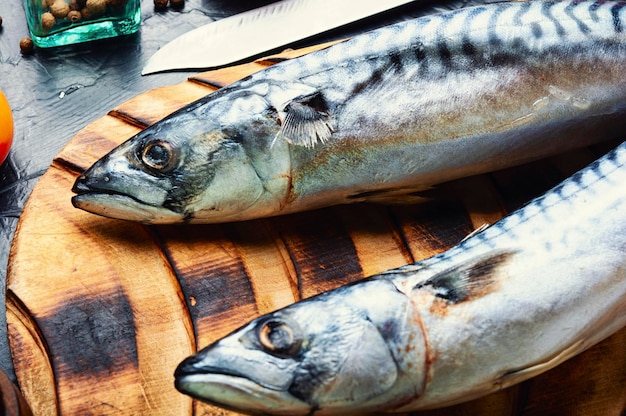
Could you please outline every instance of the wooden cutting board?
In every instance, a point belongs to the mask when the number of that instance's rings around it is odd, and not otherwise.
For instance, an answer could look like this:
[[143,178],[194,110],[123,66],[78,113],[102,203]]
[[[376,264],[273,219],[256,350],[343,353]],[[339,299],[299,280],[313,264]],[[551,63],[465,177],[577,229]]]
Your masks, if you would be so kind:
[[[298,300],[381,271],[426,258],[453,245],[483,223],[491,223],[596,158],[606,147],[582,150],[517,168],[458,181],[442,187],[445,198],[410,206],[359,205],[334,207],[312,212],[232,224],[198,226],[149,226],[98,217],[71,207],[71,187],[76,177],[110,149],[178,108],[222,86],[272,64],[308,52],[301,49],[240,66],[199,74],[180,84],[152,90],[125,103],[83,129],[63,149],[36,186],[22,214],[11,251],[7,287],[7,315],[9,339],[19,385],[35,415],[232,415],[236,414],[193,401],[173,388],[173,370],[183,358],[255,317]],[[626,407],[626,329],[552,371],[519,385],[460,406],[421,413],[425,415],[623,415]]]

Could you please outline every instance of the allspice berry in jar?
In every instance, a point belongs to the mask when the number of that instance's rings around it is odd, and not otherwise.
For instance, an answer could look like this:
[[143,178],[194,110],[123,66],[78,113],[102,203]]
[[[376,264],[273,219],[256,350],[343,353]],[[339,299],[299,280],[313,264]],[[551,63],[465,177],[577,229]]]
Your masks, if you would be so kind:
[[69,6],[70,5],[64,1],[66,0],[55,0],[49,7],[49,13],[51,13],[54,17],[58,19],[62,19],[66,17],[70,10]]
[[140,8],[140,0],[24,0],[27,21],[32,40],[35,45],[42,48],[59,46],[107,38],[135,33],[139,28],[141,19]]

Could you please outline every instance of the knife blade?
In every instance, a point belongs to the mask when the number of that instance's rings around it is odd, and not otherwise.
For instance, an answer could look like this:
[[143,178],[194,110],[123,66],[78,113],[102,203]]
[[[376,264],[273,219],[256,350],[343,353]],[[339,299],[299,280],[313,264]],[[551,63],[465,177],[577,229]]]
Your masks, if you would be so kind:
[[218,67],[233,63],[348,24],[400,6],[415,0],[283,0],[210,23],[192,30],[176,38],[157,51],[148,61],[142,71],[142,75],[173,70],[198,70]]

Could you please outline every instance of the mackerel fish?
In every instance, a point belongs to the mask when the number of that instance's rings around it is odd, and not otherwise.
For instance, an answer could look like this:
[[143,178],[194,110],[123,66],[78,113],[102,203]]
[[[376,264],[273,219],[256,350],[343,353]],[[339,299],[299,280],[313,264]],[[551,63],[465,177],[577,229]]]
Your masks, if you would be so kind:
[[105,216],[148,223],[211,223],[252,219],[365,200],[385,200],[401,194],[411,194],[457,178],[506,167],[620,135],[626,125],[626,39],[624,2],[558,2],[534,1],[483,5],[424,17],[375,30],[317,52],[273,66],[204,97],[142,131],[100,159],[75,181],[73,203],[76,207]]
[[376,412],[401,412],[447,406],[488,394],[542,373],[599,342],[626,325],[626,141],[615,150],[509,216],[463,241],[448,251],[412,265],[401,267],[299,302],[255,320],[181,362],[175,373],[176,386],[180,391],[210,403],[253,414],[298,415],[337,415]]

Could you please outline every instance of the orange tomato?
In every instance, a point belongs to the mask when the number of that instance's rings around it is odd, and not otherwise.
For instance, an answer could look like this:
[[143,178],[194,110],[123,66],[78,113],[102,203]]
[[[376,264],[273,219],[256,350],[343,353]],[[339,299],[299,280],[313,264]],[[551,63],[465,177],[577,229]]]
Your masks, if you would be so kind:
[[13,120],[10,106],[1,90],[0,93],[0,164],[3,163],[8,153],[12,143],[13,137]]

